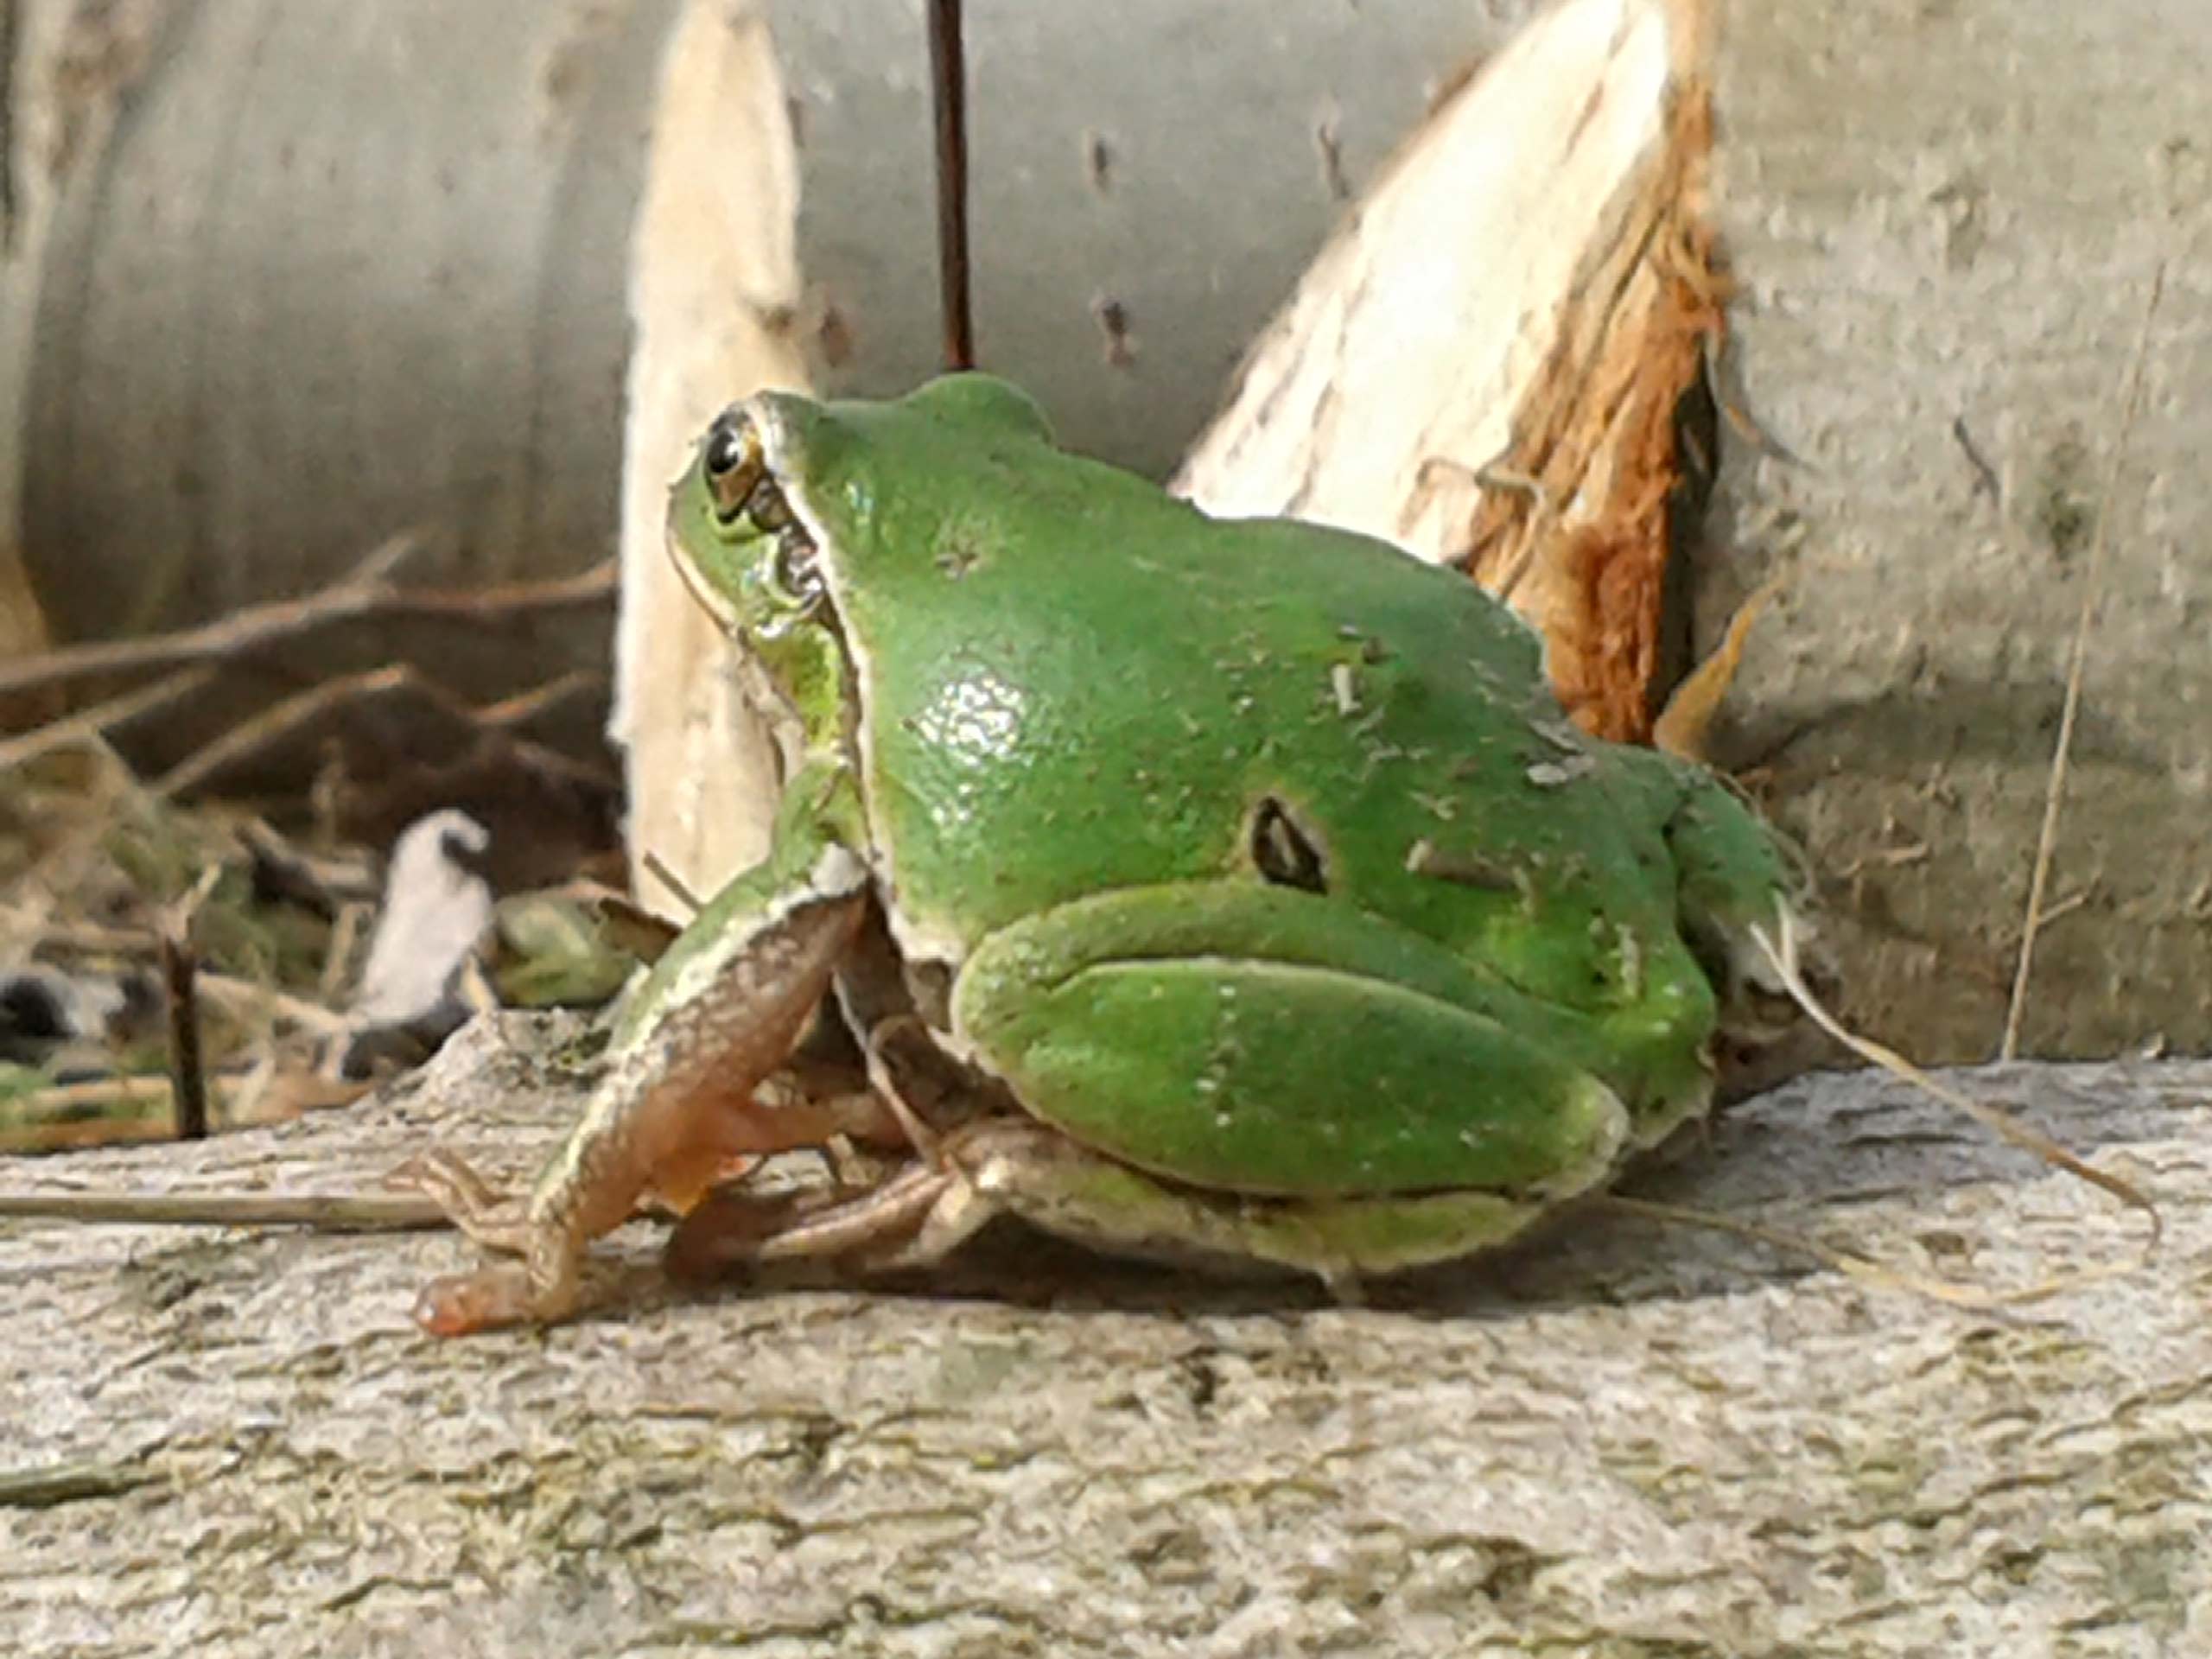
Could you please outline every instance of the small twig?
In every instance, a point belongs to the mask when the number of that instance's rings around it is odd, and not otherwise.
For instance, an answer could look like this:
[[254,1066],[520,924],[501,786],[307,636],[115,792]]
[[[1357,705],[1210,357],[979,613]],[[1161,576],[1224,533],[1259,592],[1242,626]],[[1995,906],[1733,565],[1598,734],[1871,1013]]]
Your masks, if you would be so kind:
[[415,537],[403,535],[379,544],[353,570],[334,585],[307,596],[245,607],[214,622],[169,633],[118,640],[89,642],[55,649],[0,667],[0,695],[100,674],[149,671],[232,657],[329,620],[356,615],[391,599],[388,570],[416,547]]
[[541,694],[572,692],[575,676],[563,676],[548,687],[492,705],[493,720],[408,664],[395,664],[327,681],[273,703],[192,753],[147,786],[151,796],[163,799],[194,791],[226,769],[323,720],[334,709],[409,690],[437,705],[449,717],[496,739],[510,754],[544,776],[589,788],[604,786],[598,770],[530,740],[513,735],[506,727],[537,712]]
[[[127,1464],[87,1460],[0,1471],[0,1509],[43,1510],[91,1498],[115,1497],[137,1487],[155,1484],[160,1478],[149,1471]],[[0,14],[11,9],[0,6]]]
[[2162,258],[2153,272],[2137,341],[2123,389],[2120,421],[2094,531],[2073,644],[2060,724],[2049,780],[1999,1058],[2008,1061],[2016,1058],[2030,982],[2037,935],[2043,920],[2044,899],[2054,854],[2072,740],[2076,721],[2090,635],[2101,591],[2101,579],[2111,520],[2140,402],[2148,347],[2164,285],[2167,263]]
[[428,1198],[412,1196],[245,1192],[213,1192],[195,1194],[138,1194],[121,1192],[0,1192],[0,1217],[142,1224],[245,1226],[298,1226],[316,1230],[352,1231],[432,1230],[452,1224],[443,1211]]
[[204,1140],[208,1131],[207,1093],[202,1059],[196,985],[197,956],[189,940],[194,905],[188,903],[162,918],[158,929],[158,947],[167,1018],[168,1066],[174,1103],[175,1137],[181,1140]]
[[34,934],[41,949],[74,953],[142,957],[158,951],[158,939],[153,931],[142,927],[117,927],[88,923],[46,923],[35,911],[28,918],[19,910],[10,916],[10,931]]
[[[19,203],[14,91],[10,88],[0,91],[0,250],[11,255],[16,251]],[[10,75],[18,61],[19,27],[16,5],[11,2],[0,7],[0,65],[7,66]]]
[[310,853],[278,833],[263,819],[252,817],[238,825],[234,835],[251,859],[256,892],[327,918],[334,918],[346,902],[374,899],[378,888],[375,873],[367,856]]
[[498,583],[474,589],[392,589],[375,610],[378,615],[402,618],[438,617],[486,623],[507,621],[519,615],[557,610],[588,608],[613,597],[619,584],[619,567],[614,560],[607,560],[574,575]]
[[368,700],[414,682],[419,677],[407,664],[395,664],[328,681],[276,702],[199,748],[148,785],[149,793],[162,799],[187,793],[213,775],[325,716],[329,710],[350,702]]
[[365,617],[439,617],[482,622],[503,621],[524,613],[599,604],[615,592],[616,567],[611,560],[575,576],[502,584],[474,590],[402,590],[390,582],[389,571],[419,544],[413,536],[401,536],[382,543],[340,581],[307,596],[246,607],[213,622],[164,634],[68,645],[0,665],[0,696],[99,675],[147,671],[234,659],[334,622]]
[[343,904],[333,923],[317,988],[321,996],[334,1001],[342,995],[347,978],[352,973],[362,932],[376,909],[372,904],[357,901]]
[[483,705],[473,710],[474,721],[486,728],[505,731],[529,723],[553,707],[581,693],[600,690],[607,684],[607,676],[595,670],[576,670],[492,703]]
[[[10,1130],[36,1124],[38,1119],[73,1120],[83,1115],[117,1106],[149,1105],[168,1098],[171,1091],[167,1077],[150,1076],[121,1076],[98,1077],[44,1088],[6,1103],[5,1113]],[[19,1135],[0,1131],[0,1150],[24,1150]]]
[[1995,468],[1980,451],[1971,435],[1962,414],[1954,418],[1951,428],[1952,433],[1974,474],[1974,488],[1977,493],[1986,493],[1993,505],[2002,507],[2002,490],[2000,479]]
[[1353,192],[1344,162],[1341,130],[1341,111],[1332,100],[1323,108],[1316,118],[1313,137],[1319,163],[1322,186],[1331,200],[1339,202],[1350,200]]
[[928,39],[931,67],[936,154],[938,253],[945,368],[957,371],[974,368],[976,358],[970,298],[964,58],[961,0],[929,0]]
[[703,903],[682,879],[654,851],[647,849],[641,859],[643,869],[667,887],[681,906],[696,916],[703,907]]
[[0,772],[18,767],[52,752],[81,743],[155,708],[187,698],[216,677],[213,668],[184,669],[149,685],[116,696],[60,718],[0,744]]

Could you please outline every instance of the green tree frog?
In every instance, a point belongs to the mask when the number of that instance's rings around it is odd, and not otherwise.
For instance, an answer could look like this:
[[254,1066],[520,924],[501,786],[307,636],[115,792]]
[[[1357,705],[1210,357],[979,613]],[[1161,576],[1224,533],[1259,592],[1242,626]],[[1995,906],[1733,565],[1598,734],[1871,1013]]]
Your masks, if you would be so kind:
[[1290,520],[1213,520],[1140,477],[1058,450],[1036,404],[1006,382],[970,372],[881,404],[760,393],[717,418],[671,495],[671,550],[692,588],[739,646],[748,693],[776,728],[785,782],[771,854],[706,906],[632,1001],[598,1094],[526,1199],[501,1206],[449,1160],[423,1176],[474,1237],[521,1256],[429,1287],[417,1317],[443,1332],[569,1313],[586,1247],[653,1191],[688,1203],[730,1155],[823,1143],[840,1129],[882,1137],[900,1117],[879,1094],[825,1101],[766,1087],[825,997],[849,1020],[915,1023],[990,1107],[922,1147],[899,1174],[796,1232],[881,1262],[931,1262],[1002,1212],[1106,1251],[1301,1269],[1338,1282],[1478,1252],[1610,1179],[1712,1100],[1715,1033],[1756,988],[1750,932],[1781,921],[1794,883],[1775,836],[1722,782],[1689,761],[1590,739],[1562,716],[1529,628],[1463,576],[1362,536]]

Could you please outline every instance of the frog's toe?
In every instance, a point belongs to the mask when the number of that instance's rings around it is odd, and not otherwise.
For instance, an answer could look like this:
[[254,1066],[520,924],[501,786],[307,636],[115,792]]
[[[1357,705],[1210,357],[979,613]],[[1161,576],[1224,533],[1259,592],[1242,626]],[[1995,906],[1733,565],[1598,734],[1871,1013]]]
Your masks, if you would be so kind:
[[683,1212],[667,1238],[661,1257],[664,1272],[677,1283],[706,1283],[758,1258],[761,1243],[788,1228],[802,1211],[803,1201],[799,1194],[763,1195],[717,1188]]
[[519,1263],[503,1263],[469,1273],[440,1278],[423,1287],[411,1311],[416,1323],[429,1334],[454,1338],[491,1328],[556,1319],[569,1309],[543,1307],[533,1295],[526,1270]]
[[432,1149],[410,1158],[385,1175],[385,1185],[418,1191],[436,1204],[457,1229],[481,1247],[510,1254],[523,1255],[530,1240],[527,1199],[499,1193],[460,1156],[442,1149]]

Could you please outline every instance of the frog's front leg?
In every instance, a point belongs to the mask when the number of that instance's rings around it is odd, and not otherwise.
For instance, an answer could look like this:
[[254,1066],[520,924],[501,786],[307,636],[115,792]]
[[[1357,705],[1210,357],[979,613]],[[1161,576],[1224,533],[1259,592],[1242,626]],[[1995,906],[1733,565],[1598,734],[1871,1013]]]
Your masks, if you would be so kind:
[[618,1039],[617,1056],[576,1127],[538,1178],[518,1218],[449,1159],[417,1170],[418,1184],[448,1204],[462,1226],[480,1241],[517,1250],[523,1259],[432,1283],[417,1301],[416,1319],[436,1334],[457,1334],[496,1325],[557,1320],[575,1310],[588,1242],[624,1223],[649,1189],[683,1204],[732,1157],[815,1145],[854,1128],[849,1100],[818,1102],[788,1093],[770,1097],[757,1087],[786,1057],[861,923],[868,899],[856,865],[833,881],[811,875],[797,896],[763,892],[763,873],[742,878],[702,914],[639,992],[645,1008]]

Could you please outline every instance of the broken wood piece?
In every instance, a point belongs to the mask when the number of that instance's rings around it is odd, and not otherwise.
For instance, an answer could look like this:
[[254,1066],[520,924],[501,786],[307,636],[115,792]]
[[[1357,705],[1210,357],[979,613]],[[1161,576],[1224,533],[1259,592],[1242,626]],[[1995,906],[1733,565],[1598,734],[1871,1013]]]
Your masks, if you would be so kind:
[[766,19],[752,8],[692,0],[673,33],[655,101],[658,127],[635,226],[627,302],[635,340],[629,358],[620,520],[621,590],[612,734],[626,754],[631,885],[648,906],[676,920],[686,919],[665,886],[644,879],[643,855],[650,849],[689,889],[709,893],[766,852],[777,785],[772,748],[728,673],[730,647],[673,570],[665,546],[667,492],[710,419],[730,402],[768,385],[805,390],[809,381],[796,323],[803,297],[797,247],[798,168],[789,103]]
[[1646,741],[1668,675],[1663,596],[1672,537],[1702,503],[1675,429],[1684,398],[1700,391],[1706,342],[1721,329],[1725,292],[1704,205],[1712,128],[1707,0],[1567,0],[1541,15],[1436,107],[1355,208],[1243,365],[1229,405],[1189,454],[1175,487],[1217,514],[1291,514],[1384,537],[1433,562],[1462,563],[1529,619],[1545,637],[1554,688],[1584,728],[1615,740]]

